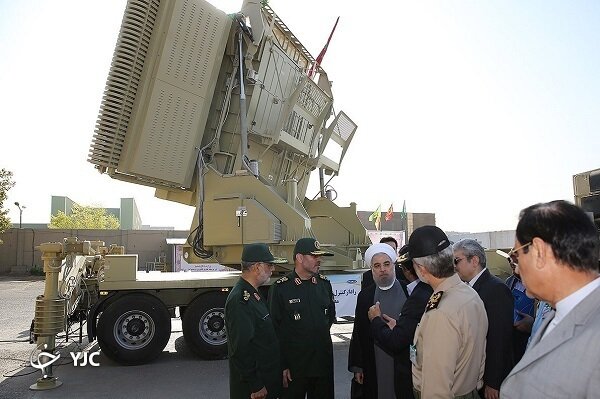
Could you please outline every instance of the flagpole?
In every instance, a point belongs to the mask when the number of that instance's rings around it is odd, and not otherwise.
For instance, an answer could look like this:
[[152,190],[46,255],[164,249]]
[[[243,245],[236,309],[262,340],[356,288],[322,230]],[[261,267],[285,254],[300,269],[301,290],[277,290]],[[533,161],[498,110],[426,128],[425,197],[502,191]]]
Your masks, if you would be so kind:
[[340,17],[338,16],[335,23],[333,28],[323,49],[321,51],[317,57],[314,64],[311,67],[308,73],[308,77],[312,78],[317,71],[318,68],[322,62],[331,40],[337,26]]

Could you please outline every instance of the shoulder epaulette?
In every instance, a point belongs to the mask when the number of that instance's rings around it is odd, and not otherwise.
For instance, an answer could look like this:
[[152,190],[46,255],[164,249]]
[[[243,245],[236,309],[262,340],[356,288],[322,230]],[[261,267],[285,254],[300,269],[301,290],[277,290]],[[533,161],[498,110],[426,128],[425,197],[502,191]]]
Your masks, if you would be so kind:
[[288,281],[288,277],[286,276],[284,276],[277,280],[276,281],[277,284],[280,284],[284,282]]
[[319,277],[324,280],[328,280],[328,279],[325,275],[321,274],[319,274]]
[[430,311],[428,310],[436,309],[438,306],[443,294],[443,291],[438,291],[432,295],[427,303],[425,312]]

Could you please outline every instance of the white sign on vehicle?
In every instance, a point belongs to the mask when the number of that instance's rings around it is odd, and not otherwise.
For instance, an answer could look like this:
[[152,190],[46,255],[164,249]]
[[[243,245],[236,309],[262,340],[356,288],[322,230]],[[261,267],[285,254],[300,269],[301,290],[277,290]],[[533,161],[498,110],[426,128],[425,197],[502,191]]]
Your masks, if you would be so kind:
[[327,278],[331,281],[337,317],[354,316],[358,293],[360,292],[361,273],[355,274],[345,274],[327,275]]

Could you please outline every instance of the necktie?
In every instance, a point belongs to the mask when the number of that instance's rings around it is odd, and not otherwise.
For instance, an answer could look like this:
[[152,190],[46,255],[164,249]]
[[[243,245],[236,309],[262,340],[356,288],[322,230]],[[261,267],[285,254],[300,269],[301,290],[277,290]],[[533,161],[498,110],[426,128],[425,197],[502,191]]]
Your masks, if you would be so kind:
[[555,326],[554,322],[553,321],[555,314],[555,310],[552,309],[547,312],[543,317],[544,321],[544,323],[540,329],[539,334],[538,332],[539,339],[538,341],[543,339]]

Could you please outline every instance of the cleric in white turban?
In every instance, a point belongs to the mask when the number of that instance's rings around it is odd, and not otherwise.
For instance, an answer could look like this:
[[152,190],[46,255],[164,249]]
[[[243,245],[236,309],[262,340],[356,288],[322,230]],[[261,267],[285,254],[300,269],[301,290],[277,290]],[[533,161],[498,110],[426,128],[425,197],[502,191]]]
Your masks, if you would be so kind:
[[378,346],[374,341],[370,332],[370,322],[368,316],[368,309],[379,301],[381,311],[394,319],[398,318],[407,297],[395,274],[395,263],[397,256],[395,249],[386,243],[376,243],[367,249],[364,257],[372,272],[374,283],[361,290],[357,299],[354,327],[349,352],[349,371],[353,372],[356,381],[362,385],[364,397],[373,398],[395,398],[394,371],[394,358]]
[[371,262],[374,255],[381,253],[388,255],[389,259],[393,265],[396,260],[397,256],[396,250],[391,246],[385,243],[379,243],[371,245],[366,251],[364,257],[367,265],[371,268]]

